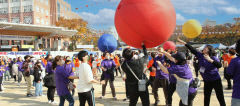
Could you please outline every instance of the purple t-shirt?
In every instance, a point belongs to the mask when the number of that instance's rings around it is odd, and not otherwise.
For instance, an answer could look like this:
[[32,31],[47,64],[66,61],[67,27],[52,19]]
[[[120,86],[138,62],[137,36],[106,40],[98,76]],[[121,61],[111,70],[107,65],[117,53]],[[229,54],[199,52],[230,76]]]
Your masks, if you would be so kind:
[[46,71],[49,75],[50,74],[53,73],[52,64],[52,62],[47,62]]
[[[192,81],[193,76],[192,78],[192,73],[188,65],[187,64],[183,65],[178,65],[172,64],[171,67],[168,68],[169,75],[170,73],[171,75],[175,74],[179,77],[185,79],[190,79],[191,80],[190,83],[192,83],[193,79]],[[189,87],[189,93],[195,93],[197,90],[197,88],[195,88]]]
[[[101,67],[103,67],[107,69],[111,69],[112,67],[116,67],[116,65],[114,61],[112,60],[108,60],[106,59],[101,62]],[[110,78],[110,74],[105,71],[103,71],[104,77],[105,78]]]
[[161,57],[157,56],[154,60],[154,67],[156,67],[156,78],[163,79],[169,79],[169,75],[163,72],[158,65],[156,61],[160,61],[162,64],[166,61],[165,60],[164,56]]
[[67,72],[72,73],[73,71],[73,66],[75,66],[71,63],[67,63],[69,64],[66,64],[66,66],[64,66]]
[[74,75],[73,71],[72,73],[67,72],[64,68],[64,64],[63,66],[57,66],[55,72],[56,87],[58,95],[61,96],[67,95],[71,93],[70,92],[67,87],[67,86],[70,81],[68,78],[69,76],[73,76]]
[[240,99],[240,57],[235,57],[237,58],[232,59],[227,69],[227,74],[231,75],[232,77],[233,75],[233,89],[232,98]]
[[22,69],[23,63],[24,62],[17,62],[18,66],[18,71],[24,72],[23,71],[25,70]]
[[[196,56],[197,58],[198,56],[199,64],[200,68],[203,68],[204,69],[204,73],[202,72],[199,73],[202,75],[204,81],[208,82],[209,81],[213,81],[221,79],[221,78],[218,71],[219,71],[218,68],[211,63],[209,62],[205,59],[203,54],[199,52],[198,52]],[[217,57],[213,56],[214,57],[210,57],[215,61],[218,61],[219,63],[219,59]]]
[[[0,76],[3,76],[3,74],[5,71],[0,70]],[[1,64],[0,69],[4,69],[4,65],[2,65]]]

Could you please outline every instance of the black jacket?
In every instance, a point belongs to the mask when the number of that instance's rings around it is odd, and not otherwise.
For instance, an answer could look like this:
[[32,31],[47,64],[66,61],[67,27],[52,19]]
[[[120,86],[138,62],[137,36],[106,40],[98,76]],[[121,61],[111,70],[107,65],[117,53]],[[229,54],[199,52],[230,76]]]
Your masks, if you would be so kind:
[[127,78],[126,79],[126,84],[135,85],[139,84],[138,83],[138,81],[127,66],[126,64],[130,65],[129,66],[138,78],[139,79],[143,79],[143,76],[146,80],[146,75],[144,73],[144,68],[145,68],[144,64],[146,64],[147,66],[148,60],[148,56],[147,51],[145,46],[143,46],[144,57],[138,58],[140,59],[132,60],[125,60],[122,65],[122,67],[121,65],[122,69],[125,73]]
[[41,76],[42,71],[40,67],[36,66],[35,65],[33,74],[34,76],[34,82],[42,81]]

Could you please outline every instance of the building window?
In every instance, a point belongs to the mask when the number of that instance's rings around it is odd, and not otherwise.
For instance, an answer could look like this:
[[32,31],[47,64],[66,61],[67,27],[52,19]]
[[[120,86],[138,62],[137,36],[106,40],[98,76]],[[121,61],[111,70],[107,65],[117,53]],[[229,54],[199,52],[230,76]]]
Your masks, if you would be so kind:
[[42,42],[43,48],[46,48],[46,39],[44,38],[42,38]]
[[12,23],[20,23],[20,18],[18,17],[14,18],[11,19]]
[[57,10],[58,18],[60,18],[60,3],[58,1],[57,6]]
[[44,24],[44,19],[42,19],[41,22],[41,24]]
[[43,0],[40,0],[40,2],[43,2]]
[[40,11],[38,5],[36,8],[37,13],[38,12]]
[[8,12],[8,8],[0,8],[0,14],[7,14]]
[[0,3],[7,3],[7,0],[0,0]]
[[12,44],[13,45],[21,45],[21,41],[19,40],[11,40],[13,41]]
[[47,39],[47,47],[50,48],[50,39]]
[[33,45],[33,41],[28,41],[24,40],[24,45]]
[[19,13],[20,11],[20,7],[12,7],[12,13]]
[[40,18],[38,16],[36,19],[36,23],[40,23]]
[[24,17],[24,23],[27,24],[32,24],[32,17],[31,16],[29,17]]
[[12,2],[20,2],[20,0],[12,0]]
[[0,22],[8,22],[8,18],[0,18]]
[[30,6],[24,6],[24,12],[31,12],[32,10],[32,5],[28,5]]
[[9,45],[9,40],[1,40],[1,45]]

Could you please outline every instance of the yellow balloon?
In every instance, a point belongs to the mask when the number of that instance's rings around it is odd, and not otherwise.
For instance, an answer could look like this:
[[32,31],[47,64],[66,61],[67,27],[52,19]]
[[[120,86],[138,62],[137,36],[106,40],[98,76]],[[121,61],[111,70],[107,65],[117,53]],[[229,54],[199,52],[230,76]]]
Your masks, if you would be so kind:
[[191,19],[192,20],[187,20],[189,21],[185,22],[182,28],[182,31],[184,35],[188,38],[194,38],[200,35],[202,30],[202,26],[201,25],[197,20]]

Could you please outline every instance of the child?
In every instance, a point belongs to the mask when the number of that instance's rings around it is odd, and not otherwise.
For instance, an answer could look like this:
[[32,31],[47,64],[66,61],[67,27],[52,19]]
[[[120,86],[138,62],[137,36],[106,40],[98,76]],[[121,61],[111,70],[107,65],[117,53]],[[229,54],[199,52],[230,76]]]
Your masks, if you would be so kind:
[[35,95],[36,97],[41,96],[42,96],[42,77],[41,72],[42,74],[41,62],[36,62],[35,65],[34,70],[34,74],[33,72],[34,76],[34,82],[36,83],[35,90]]

